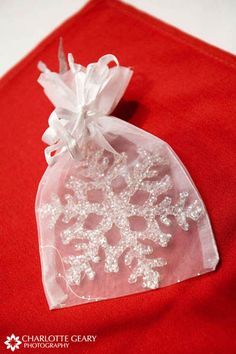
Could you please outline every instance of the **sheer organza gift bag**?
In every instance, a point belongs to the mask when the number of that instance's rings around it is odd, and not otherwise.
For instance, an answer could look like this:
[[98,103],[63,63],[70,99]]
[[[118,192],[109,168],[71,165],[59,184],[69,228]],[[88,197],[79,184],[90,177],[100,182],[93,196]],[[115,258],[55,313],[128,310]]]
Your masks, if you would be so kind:
[[45,150],[46,159],[49,165],[40,183],[37,194],[36,207],[43,281],[45,292],[50,309],[64,307],[136,293],[169,285],[214,270],[219,259],[208,215],[200,196],[188,173],[182,163],[168,144],[156,137],[124,121],[110,115],[120,100],[132,76],[132,69],[120,66],[116,57],[109,54],[102,57],[97,62],[84,67],[75,63],[71,53],[68,57],[69,69],[61,49],[60,52],[60,74],[52,72],[42,63],[38,64],[42,72],[38,82],[43,86],[45,93],[56,108],[49,117],[49,127],[43,135],[43,141],[49,145]]

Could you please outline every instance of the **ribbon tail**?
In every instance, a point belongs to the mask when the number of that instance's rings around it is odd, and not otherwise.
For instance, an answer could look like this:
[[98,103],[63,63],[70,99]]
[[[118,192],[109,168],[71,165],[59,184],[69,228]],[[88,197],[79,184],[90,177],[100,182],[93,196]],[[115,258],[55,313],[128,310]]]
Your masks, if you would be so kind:
[[94,122],[91,122],[87,127],[91,135],[99,146],[104,149],[114,154],[119,155],[119,154],[112,146],[104,136],[100,129],[99,125]]
[[62,37],[60,37],[59,42],[58,53],[59,69],[59,73],[61,74],[65,73],[68,69],[67,62],[66,60],[64,51],[63,46],[63,41]]

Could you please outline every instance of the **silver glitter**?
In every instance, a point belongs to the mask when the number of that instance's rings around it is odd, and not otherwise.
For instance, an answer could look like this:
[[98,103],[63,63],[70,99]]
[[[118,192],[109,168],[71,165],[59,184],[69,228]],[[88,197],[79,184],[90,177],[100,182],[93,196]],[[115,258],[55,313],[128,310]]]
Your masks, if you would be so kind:
[[[61,241],[65,246],[75,240],[75,255],[66,256],[63,260],[67,266],[66,277],[69,284],[79,286],[84,276],[91,281],[97,276],[92,264],[103,261],[99,255],[99,250],[103,249],[105,256],[104,272],[119,272],[120,257],[124,254],[124,264],[130,268],[129,283],[136,283],[141,278],[143,287],[153,289],[159,287],[160,275],[156,268],[166,265],[166,260],[161,258],[151,258],[153,247],[144,243],[148,239],[154,246],[167,247],[173,235],[162,231],[160,225],[163,224],[168,227],[176,220],[177,225],[185,231],[189,230],[188,218],[196,222],[203,213],[203,207],[197,199],[187,206],[188,192],[179,192],[179,200],[174,205],[171,197],[165,196],[161,201],[157,200],[172,188],[172,182],[169,174],[160,175],[169,163],[156,153],[151,153],[142,149],[137,150],[137,158],[130,162],[125,154],[115,155],[99,150],[95,151],[91,148],[78,164],[78,177],[70,176],[66,183],[66,188],[71,194],[64,195],[65,203],[61,202],[60,198],[55,194],[51,196],[51,202],[40,207],[39,212],[41,218],[47,218],[49,227],[53,228],[59,220],[66,226],[61,234]],[[114,227],[118,230],[120,237],[116,244],[110,245],[107,235]],[[133,229],[132,218],[138,218],[144,223],[142,231]],[[86,223],[91,215],[97,217],[97,225],[93,228],[86,227]]]

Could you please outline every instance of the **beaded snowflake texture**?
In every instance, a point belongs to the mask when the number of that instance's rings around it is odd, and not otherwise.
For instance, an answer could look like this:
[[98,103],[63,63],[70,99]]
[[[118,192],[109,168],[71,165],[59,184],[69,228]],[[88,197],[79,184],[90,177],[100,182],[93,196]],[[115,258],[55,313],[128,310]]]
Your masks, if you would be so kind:
[[68,54],[68,65],[61,47],[59,53],[60,73],[51,72],[43,63],[39,62],[39,67],[42,72],[38,81],[43,87],[45,93],[56,108],[49,117],[49,127],[41,138],[49,145],[45,150],[46,159],[49,165],[40,183],[37,195],[36,209],[43,280],[45,292],[50,309],[58,308],[126,295],[166,286],[214,270],[219,259],[209,219],[201,198],[186,169],[168,144],[156,137],[118,118],[109,116],[121,98],[132,76],[132,69],[120,66],[116,57],[109,54],[102,57],[96,62],[84,67],[75,63],[72,55]]

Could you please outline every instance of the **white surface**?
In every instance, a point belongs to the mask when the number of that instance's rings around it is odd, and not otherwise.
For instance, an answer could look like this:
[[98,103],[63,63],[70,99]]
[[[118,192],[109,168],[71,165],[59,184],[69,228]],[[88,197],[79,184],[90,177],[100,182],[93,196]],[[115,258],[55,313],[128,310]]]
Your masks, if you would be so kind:
[[[76,12],[88,1],[85,0],[0,0],[0,41],[1,45],[0,62],[0,75],[2,75],[14,65],[41,41],[48,34],[65,20]],[[193,35],[230,52],[236,54],[236,0],[126,0],[124,1],[167,22]]]

